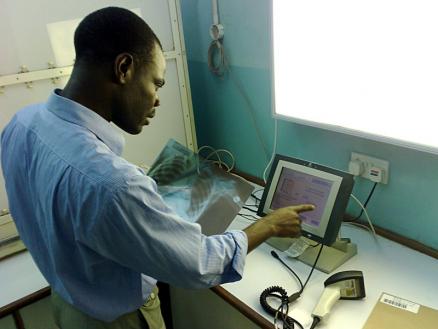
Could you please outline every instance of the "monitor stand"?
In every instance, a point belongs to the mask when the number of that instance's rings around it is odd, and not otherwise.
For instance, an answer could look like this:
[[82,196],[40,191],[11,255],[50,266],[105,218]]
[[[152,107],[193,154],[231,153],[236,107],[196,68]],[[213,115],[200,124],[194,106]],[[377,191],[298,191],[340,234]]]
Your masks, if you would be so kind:
[[[346,262],[350,258],[357,254],[357,245],[353,243],[348,239],[342,238],[343,239],[338,239],[330,246],[324,246],[319,259],[316,265],[316,269],[326,273],[330,273]],[[314,241],[303,237],[298,238],[310,246],[301,254],[301,255],[295,258],[312,267],[320,249],[320,245],[313,247],[311,247],[317,243]],[[279,250],[287,252],[291,245],[299,239],[287,238],[269,238],[267,243]]]

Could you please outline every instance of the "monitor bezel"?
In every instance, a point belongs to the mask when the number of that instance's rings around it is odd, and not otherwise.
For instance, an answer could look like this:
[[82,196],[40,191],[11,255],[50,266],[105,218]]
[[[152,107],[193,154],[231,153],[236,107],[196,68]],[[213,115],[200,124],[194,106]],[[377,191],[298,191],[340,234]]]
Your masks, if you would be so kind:
[[[276,154],[273,162],[265,189],[258,208],[257,215],[264,216],[273,211],[270,207],[273,195],[275,191],[283,168],[288,168],[306,174],[314,175],[314,176],[329,180],[333,182],[326,205],[323,216],[328,219],[322,223],[323,227],[316,228],[305,223],[302,224],[302,235],[317,242],[326,245],[330,245],[336,240],[343,218],[354,184],[354,177],[352,174],[336,169],[301,159]],[[331,205],[332,209],[328,216],[327,212]]]

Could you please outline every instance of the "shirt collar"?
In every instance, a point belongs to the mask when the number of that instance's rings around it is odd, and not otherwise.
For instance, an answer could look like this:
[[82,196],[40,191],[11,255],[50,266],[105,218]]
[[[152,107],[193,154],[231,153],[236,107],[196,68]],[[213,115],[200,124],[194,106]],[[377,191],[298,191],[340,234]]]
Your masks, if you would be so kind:
[[62,89],[55,89],[47,101],[47,107],[49,111],[64,120],[86,128],[94,134],[116,154],[120,156],[123,150],[125,141],[123,135],[117,131],[115,129],[112,125],[97,113],[78,103],[70,99],[60,96]]

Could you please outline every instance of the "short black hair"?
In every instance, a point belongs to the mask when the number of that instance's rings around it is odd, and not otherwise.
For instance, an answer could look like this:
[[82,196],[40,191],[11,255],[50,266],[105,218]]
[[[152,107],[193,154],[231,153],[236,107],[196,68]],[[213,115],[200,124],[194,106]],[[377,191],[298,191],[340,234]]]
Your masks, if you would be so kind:
[[81,21],[76,30],[74,36],[74,42],[76,54],[76,63],[95,63],[110,62],[114,60],[116,56],[124,52],[130,53],[134,56],[145,61],[149,61],[156,43],[162,49],[161,43],[153,31],[143,19],[131,11],[124,8],[114,7],[105,7],[89,14]]

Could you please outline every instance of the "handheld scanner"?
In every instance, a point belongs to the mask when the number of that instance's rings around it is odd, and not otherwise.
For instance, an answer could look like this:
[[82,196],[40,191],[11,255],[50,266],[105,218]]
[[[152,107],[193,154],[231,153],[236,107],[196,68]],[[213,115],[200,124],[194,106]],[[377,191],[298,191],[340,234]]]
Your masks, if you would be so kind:
[[360,271],[343,271],[335,274],[328,278],[324,283],[325,288],[319,301],[312,313],[312,317],[317,317],[321,320],[329,313],[331,308],[337,300],[341,299],[354,300],[365,298],[365,291],[363,273]]

